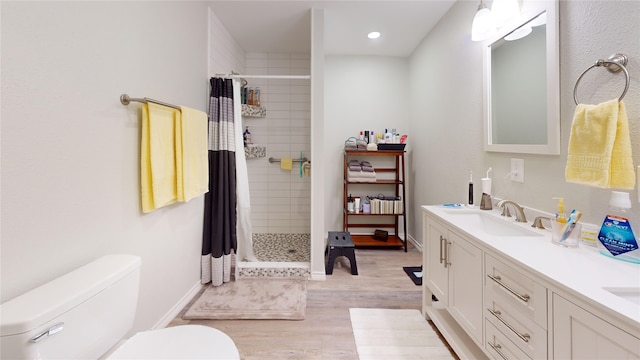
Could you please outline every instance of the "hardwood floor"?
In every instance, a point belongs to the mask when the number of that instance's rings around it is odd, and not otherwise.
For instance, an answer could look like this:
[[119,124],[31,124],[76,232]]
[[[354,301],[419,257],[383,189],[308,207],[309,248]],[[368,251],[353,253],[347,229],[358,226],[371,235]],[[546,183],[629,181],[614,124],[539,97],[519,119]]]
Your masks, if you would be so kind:
[[359,275],[351,275],[349,263],[346,258],[340,256],[336,261],[332,275],[327,275],[327,281],[309,281],[308,285],[306,319],[301,321],[270,320],[182,320],[179,316],[168,325],[198,324],[217,328],[233,338],[243,360],[285,359],[339,359],[358,360],[349,314],[349,307],[404,309],[421,309],[421,287],[415,285],[403,271],[403,266],[419,266],[422,262],[422,254],[411,245],[407,253],[401,250],[356,249],[356,257]]

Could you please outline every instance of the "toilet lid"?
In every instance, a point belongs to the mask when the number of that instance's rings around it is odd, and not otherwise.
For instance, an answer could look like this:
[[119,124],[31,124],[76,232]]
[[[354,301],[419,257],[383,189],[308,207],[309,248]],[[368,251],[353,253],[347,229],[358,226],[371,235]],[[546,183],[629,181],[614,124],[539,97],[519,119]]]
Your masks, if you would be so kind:
[[216,329],[198,325],[185,325],[137,333],[123,345],[110,355],[107,359],[211,359],[240,360],[239,353],[232,339],[224,333]]

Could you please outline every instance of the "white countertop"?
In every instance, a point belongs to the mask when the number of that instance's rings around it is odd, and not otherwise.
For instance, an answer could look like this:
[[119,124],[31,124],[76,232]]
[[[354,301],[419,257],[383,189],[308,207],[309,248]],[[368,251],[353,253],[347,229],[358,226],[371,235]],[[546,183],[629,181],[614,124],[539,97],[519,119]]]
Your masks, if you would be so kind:
[[[547,281],[618,318],[640,328],[640,305],[606,291],[602,288],[640,288],[640,265],[609,258],[599,253],[596,248],[585,246],[574,248],[567,248],[551,244],[551,231],[532,228],[530,223],[516,223],[514,219],[501,217],[499,210],[484,211],[476,207],[474,209],[445,207],[440,205],[431,206],[422,206],[423,210],[456,227],[465,234],[478,240],[481,245],[506,256],[536,273]],[[543,236],[522,236],[514,237],[489,235],[454,216],[456,211],[477,211],[520,226]]]

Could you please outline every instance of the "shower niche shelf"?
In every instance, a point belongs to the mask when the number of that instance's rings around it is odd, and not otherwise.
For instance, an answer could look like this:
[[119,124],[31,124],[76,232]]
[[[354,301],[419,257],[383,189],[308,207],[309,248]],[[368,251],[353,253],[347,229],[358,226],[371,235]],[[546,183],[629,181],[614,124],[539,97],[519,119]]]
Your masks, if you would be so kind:
[[250,159],[261,158],[266,157],[266,146],[253,144],[248,144],[244,149],[245,153],[245,157],[246,159]]
[[[379,248],[402,248],[407,252],[406,229],[405,164],[404,158],[405,150],[397,150],[363,151],[351,150],[344,150],[343,205],[343,231],[350,233],[356,247]],[[394,213],[374,214],[361,212],[357,213],[348,211],[348,198],[350,194],[357,196],[383,194],[398,197],[402,200],[402,208]],[[371,158],[377,177],[375,182],[350,182],[347,171],[349,160],[353,159],[364,160],[367,156]],[[383,241],[375,239],[373,233],[377,229],[383,229],[389,232],[387,240]],[[374,159],[379,159],[387,165],[379,166]],[[402,225],[402,233],[405,239],[400,236],[400,225]],[[392,157],[393,161],[383,160]],[[388,166],[392,162],[395,166]],[[360,231],[351,232],[355,229]]]
[[266,108],[262,106],[256,106],[252,105],[242,104],[242,116],[245,117],[262,118],[266,117]]

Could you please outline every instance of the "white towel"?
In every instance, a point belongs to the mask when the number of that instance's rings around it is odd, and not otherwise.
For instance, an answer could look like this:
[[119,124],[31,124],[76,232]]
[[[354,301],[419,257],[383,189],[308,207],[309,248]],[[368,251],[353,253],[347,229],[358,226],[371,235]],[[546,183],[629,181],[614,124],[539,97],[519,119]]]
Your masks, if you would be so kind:
[[375,172],[355,171],[347,169],[347,174],[349,178],[355,177],[358,178],[371,178],[375,179],[376,178],[376,174]]

